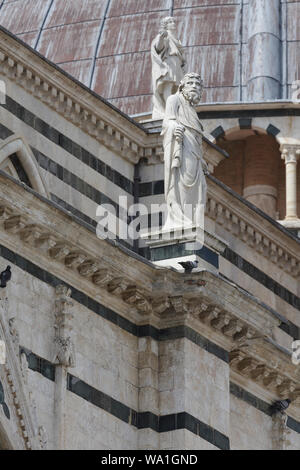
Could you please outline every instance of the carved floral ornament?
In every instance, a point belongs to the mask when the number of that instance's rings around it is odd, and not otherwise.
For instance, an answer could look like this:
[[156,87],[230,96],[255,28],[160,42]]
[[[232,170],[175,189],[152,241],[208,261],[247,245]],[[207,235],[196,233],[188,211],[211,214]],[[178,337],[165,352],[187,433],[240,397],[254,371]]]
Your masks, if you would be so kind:
[[297,163],[298,160],[300,155],[300,144],[282,144],[280,148],[282,159],[284,160],[286,164],[291,163]]

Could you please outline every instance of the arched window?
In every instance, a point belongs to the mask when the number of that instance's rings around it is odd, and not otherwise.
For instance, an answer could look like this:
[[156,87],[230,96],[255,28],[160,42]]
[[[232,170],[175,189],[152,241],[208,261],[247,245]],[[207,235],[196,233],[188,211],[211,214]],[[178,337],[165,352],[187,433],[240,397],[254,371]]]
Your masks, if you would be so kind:
[[0,143],[0,170],[21,181],[45,197],[49,198],[49,193],[43,179],[37,162],[30,148],[23,138],[19,136],[12,135]]

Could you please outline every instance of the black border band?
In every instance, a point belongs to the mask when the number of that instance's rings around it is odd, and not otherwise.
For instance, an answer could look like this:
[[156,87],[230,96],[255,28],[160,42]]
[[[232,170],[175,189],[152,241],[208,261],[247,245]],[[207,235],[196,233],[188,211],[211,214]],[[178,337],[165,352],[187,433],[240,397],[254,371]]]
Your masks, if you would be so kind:
[[[239,399],[254,407],[258,410],[264,413],[269,416],[272,416],[272,412],[270,404],[257,397],[241,387],[234,383],[230,381],[230,393]],[[299,434],[300,434],[300,422],[297,421],[289,416],[288,415],[287,426]]]
[[221,450],[230,450],[229,438],[227,436],[196,418],[188,413],[183,412],[166,415],[158,416],[151,412],[138,412],[98,390],[92,387],[71,374],[68,374],[67,381],[67,389],[71,392],[120,419],[124,422],[140,429],[149,428],[159,433],[173,431],[181,429],[185,429],[205,440]]
[[30,127],[48,139],[55,144],[59,146],[79,160],[121,188],[132,196],[134,191],[133,182],[95,156],[54,128],[7,95],[6,96],[6,104],[0,104],[1,106]]

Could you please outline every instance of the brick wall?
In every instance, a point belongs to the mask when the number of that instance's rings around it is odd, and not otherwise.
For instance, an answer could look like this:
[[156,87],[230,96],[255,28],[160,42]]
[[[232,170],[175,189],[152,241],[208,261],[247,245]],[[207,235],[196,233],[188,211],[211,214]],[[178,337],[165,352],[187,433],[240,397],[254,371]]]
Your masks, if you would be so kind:
[[[270,186],[277,190],[277,198],[276,209],[280,214],[280,218],[284,218],[285,212],[285,169],[280,157],[279,145],[273,136],[266,135],[253,135],[241,140],[217,142],[219,146],[228,152],[230,158],[221,162],[215,170],[214,175],[220,180],[240,195],[243,195],[245,188],[258,185]],[[274,211],[269,213],[268,204],[265,204],[265,199],[270,196],[263,196],[265,197],[249,198],[250,202],[255,203],[258,207],[266,212],[273,217],[275,216]],[[298,197],[300,201],[300,195]]]

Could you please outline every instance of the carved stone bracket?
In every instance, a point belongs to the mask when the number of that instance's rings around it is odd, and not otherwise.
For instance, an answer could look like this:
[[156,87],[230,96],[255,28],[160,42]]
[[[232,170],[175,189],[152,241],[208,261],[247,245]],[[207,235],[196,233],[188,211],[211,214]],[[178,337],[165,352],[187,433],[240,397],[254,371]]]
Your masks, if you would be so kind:
[[16,326],[16,319],[17,318],[13,317],[8,320],[9,327],[9,331],[11,336],[12,342],[14,346],[15,352],[18,356],[19,352],[19,335],[18,330]]
[[162,298],[153,299],[152,307],[154,312],[159,315],[164,313],[166,310],[170,308],[171,304],[169,297],[160,297]]
[[44,426],[40,426],[38,430],[38,439],[40,447],[42,450],[46,450],[47,448],[47,444],[48,438],[46,430]]
[[92,280],[94,284],[95,284],[98,286],[103,287],[107,286],[110,281],[112,281],[112,280],[114,276],[113,275],[109,270],[110,269],[103,268],[101,269],[99,269],[94,275]]
[[211,327],[230,339],[236,342],[251,338],[259,333],[253,327],[241,319],[236,318],[236,316],[229,312],[215,305],[203,302],[202,302],[195,305],[193,314],[202,322]]
[[129,282],[123,277],[115,277],[110,283],[109,281],[107,288],[109,293],[110,293],[117,296],[122,296],[122,295],[125,291],[129,285]]
[[176,314],[183,315],[189,312],[189,305],[187,299],[186,299],[182,296],[173,296],[169,298],[170,302],[176,313]]
[[227,231],[232,233],[267,259],[270,260],[281,268],[293,277],[298,279],[300,272],[300,258],[280,246],[272,239],[265,235],[258,226],[254,226],[248,221],[244,220],[241,216],[234,213],[234,210],[230,210],[225,203],[220,200],[217,200],[209,188],[209,194],[206,206],[206,215],[211,218],[224,227]]
[[146,297],[143,292],[134,286],[134,287],[129,288],[124,292],[123,297],[122,295],[124,301],[130,304],[135,306],[139,312],[143,315],[145,314],[149,314],[151,311],[151,305],[147,298]]
[[249,352],[239,350],[235,350],[230,353],[230,364],[231,368],[240,374],[252,380],[262,387],[270,391],[280,398],[289,398],[294,401],[300,396],[300,386],[298,378],[292,366],[288,368],[284,363],[279,360],[274,361],[268,360],[268,354],[263,358],[261,355],[249,354]]

